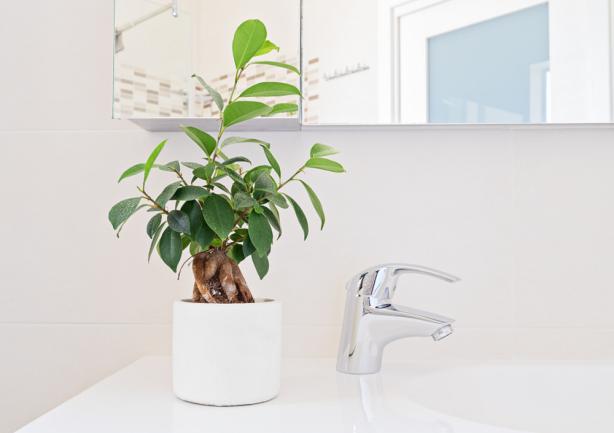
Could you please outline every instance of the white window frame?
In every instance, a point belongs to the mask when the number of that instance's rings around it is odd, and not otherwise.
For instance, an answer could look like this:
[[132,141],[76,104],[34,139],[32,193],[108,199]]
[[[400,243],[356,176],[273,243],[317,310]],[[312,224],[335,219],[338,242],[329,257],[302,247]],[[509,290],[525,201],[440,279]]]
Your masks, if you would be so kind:
[[[379,91],[378,111],[381,122],[412,124],[426,124],[428,120],[428,39],[432,37],[520,10],[548,2],[545,0],[408,0],[401,2],[389,0],[381,2],[378,17],[378,23],[381,29],[378,40],[380,73],[378,77]],[[420,28],[420,14],[426,12],[436,14],[435,25],[428,28]],[[401,51],[410,48],[419,53],[409,61],[408,56],[401,56]],[[463,5],[471,1],[470,14],[463,14]],[[414,24],[411,32],[402,30]],[[401,74],[401,71],[410,72]]]

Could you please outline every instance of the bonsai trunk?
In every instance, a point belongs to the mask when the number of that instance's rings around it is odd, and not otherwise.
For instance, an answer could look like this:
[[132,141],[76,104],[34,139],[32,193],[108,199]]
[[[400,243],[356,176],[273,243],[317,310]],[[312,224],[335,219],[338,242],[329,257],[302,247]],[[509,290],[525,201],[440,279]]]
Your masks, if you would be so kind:
[[192,266],[195,279],[192,298],[193,302],[215,303],[253,303],[254,299],[249,289],[237,263],[229,257],[223,249],[215,248],[198,254],[194,256]]

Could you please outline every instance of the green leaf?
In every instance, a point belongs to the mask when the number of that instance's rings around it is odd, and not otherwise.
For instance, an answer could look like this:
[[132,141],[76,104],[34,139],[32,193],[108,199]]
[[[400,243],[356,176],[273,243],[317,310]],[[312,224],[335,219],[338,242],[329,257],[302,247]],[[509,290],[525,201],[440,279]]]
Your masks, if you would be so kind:
[[267,65],[285,69],[293,72],[299,75],[300,75],[300,71],[294,66],[284,63],[272,61],[255,61],[257,62],[252,62],[252,64],[256,64]]
[[269,269],[269,262],[267,256],[260,256],[257,254],[252,254],[251,256],[252,260],[260,279],[263,279],[266,274],[268,273]]
[[205,223],[202,210],[199,204],[195,201],[188,201],[182,206],[181,210],[188,215],[190,222],[191,238],[198,243],[203,250],[209,246],[215,237],[215,234]]
[[245,259],[245,257],[243,253],[242,246],[241,244],[235,244],[228,250],[227,255],[237,263],[239,263]]
[[340,152],[331,146],[319,143],[315,143],[311,148],[310,153],[311,158],[318,158],[331,155],[337,154]]
[[279,216],[279,213],[272,210],[265,206],[263,206],[262,209],[264,214],[272,228],[276,230],[278,233],[278,240],[282,233]]
[[236,209],[243,209],[252,207],[255,203],[255,200],[250,196],[247,193],[239,191],[233,196],[233,200]]
[[269,173],[272,169],[272,167],[264,165],[260,165],[260,166],[253,167],[253,168],[247,171],[243,178],[247,183],[252,183],[264,172]]
[[189,252],[191,257],[192,256],[193,256],[203,251],[203,250],[199,243],[194,241],[190,243]]
[[311,168],[319,169],[332,172],[341,173],[345,171],[342,165],[335,161],[329,159],[323,158],[315,157],[310,159],[306,162],[305,166]]
[[219,168],[231,178],[234,182],[239,184],[243,186],[245,185],[245,183],[242,177],[234,170],[230,167],[226,166],[220,166]]
[[281,170],[280,166],[278,162],[271,152],[268,147],[261,145],[262,148],[265,154],[266,158],[273,169],[276,172],[280,179],[281,179]]
[[234,213],[230,205],[226,200],[226,199],[219,195],[212,194],[205,199],[203,211],[203,215],[206,223],[222,240],[226,238],[234,226]]
[[207,189],[198,186],[188,185],[179,188],[172,197],[173,200],[182,201],[186,201],[195,200],[210,195],[210,193]]
[[286,210],[289,206],[286,200],[282,194],[278,193],[273,193],[275,194],[270,194],[265,197],[272,203]]
[[197,128],[188,126],[180,126],[186,134],[204,151],[207,156],[210,156],[214,151],[216,147],[216,141],[214,137],[207,133]]
[[180,261],[183,248],[181,237],[179,233],[169,228],[166,228],[161,236],[159,244],[159,252],[161,257],[165,264],[175,272],[176,272],[178,263]]
[[249,215],[248,220],[248,230],[249,238],[259,255],[264,255],[269,251],[273,238],[271,227],[267,219],[264,215],[252,211]]
[[122,181],[124,179],[138,174],[144,171],[145,164],[141,163],[139,163],[129,168],[122,173],[118,180],[118,183]]
[[255,248],[249,239],[250,238],[248,238],[244,240],[242,248],[244,257],[246,258],[254,253],[256,250]]
[[279,46],[268,40],[266,40],[256,53],[255,53],[253,57],[265,55],[274,50],[279,52],[280,49]]
[[[190,230],[190,234],[194,241],[196,239],[196,235],[198,232],[199,228],[205,224],[204,218],[202,213],[202,209],[197,201],[188,201],[181,206],[181,211],[187,215],[189,219]],[[214,235],[211,230],[212,238]],[[205,248],[208,245],[204,245]]]
[[271,147],[269,143],[258,139],[250,138],[238,137],[234,136],[236,137],[229,137],[223,140],[220,146],[222,148],[229,145],[239,143],[256,143],[261,144],[267,147]]
[[193,236],[195,241],[200,245],[203,250],[207,249],[215,239],[215,234],[211,228],[204,223],[196,232]]
[[266,115],[265,117],[269,117],[282,113],[293,113],[298,111],[298,105],[293,103],[278,103],[280,104],[275,104],[272,108],[271,112]]
[[238,193],[239,192],[248,192],[245,183],[241,184],[237,182],[233,182],[232,186],[231,187],[231,195],[234,195]]
[[231,192],[224,184],[216,182],[217,183],[213,183],[213,185],[225,192],[229,194],[231,194]]
[[180,166],[178,161],[171,161],[166,164],[162,165],[159,165],[158,168],[163,171],[172,172],[179,172],[180,170]]
[[[133,213],[133,214],[137,212],[141,209],[144,208],[149,207],[149,205],[145,204],[140,204],[135,210]],[[125,222],[119,226],[119,228],[116,233],[117,238],[121,237],[120,236],[121,230],[122,232],[124,225],[125,227]]]
[[196,78],[203,87],[212,98],[214,102],[217,106],[220,111],[222,111],[224,106],[224,102],[222,97],[219,92],[212,87],[201,77],[193,73],[192,78]]
[[299,180],[303,185],[308,194],[309,198],[321,221],[321,229],[323,229],[325,222],[325,216],[323,208],[321,203],[318,197],[311,187],[305,182],[301,180]]
[[198,163],[190,162],[182,162],[183,165],[188,168],[194,170],[198,168],[203,167],[203,165]]
[[215,164],[209,162],[206,166],[199,167],[193,170],[193,175],[198,178],[205,180],[209,180],[212,177],[215,170]]
[[246,21],[239,25],[234,35],[232,46],[233,56],[236,68],[239,69],[243,68],[249,61],[263,46],[266,42],[267,32],[265,25],[260,20],[252,19]]
[[189,216],[191,228],[193,229],[199,224],[192,220],[193,215],[197,219],[199,218],[204,224],[204,220],[202,214],[202,210],[200,206],[197,201],[192,200],[185,202],[181,208],[181,210]]
[[150,239],[153,239],[153,237],[160,226],[162,219],[162,215],[160,214],[156,214],[158,215],[155,215],[148,221],[146,229],[147,234]]
[[268,172],[264,172],[259,175],[254,184],[254,190],[256,191],[268,193],[277,193],[277,185],[273,178],[269,174]]
[[225,127],[226,127],[258,117],[268,114],[273,109],[264,103],[253,101],[236,101],[228,105],[225,109],[223,115],[223,122]]
[[245,162],[251,164],[251,161],[247,158],[242,156],[238,156],[236,157],[230,158],[226,160],[221,164],[224,165],[230,165],[239,162]]
[[150,261],[151,257],[152,254],[163,231],[164,227],[167,223],[162,223],[157,229],[154,234],[149,250],[148,255],[148,262]]
[[179,188],[181,187],[182,183],[179,181],[168,185],[165,187],[158,197],[155,200],[163,209],[167,203]]
[[269,203],[268,206],[275,216],[279,224],[279,228],[277,240],[278,239],[280,238],[282,234],[281,221],[279,211],[274,203]]
[[167,217],[167,221],[170,228],[175,231],[179,233],[190,233],[190,221],[188,215],[181,211],[177,210],[172,210]]
[[151,170],[158,156],[166,144],[167,140],[164,140],[156,146],[148,158],[144,166],[144,175],[143,186],[144,186],[149,176]]
[[301,96],[300,90],[296,87],[290,84],[281,82],[262,82],[253,85],[243,91],[239,96],[240,98],[249,97],[268,97],[279,96],[294,95]]
[[298,221],[303,231],[304,235],[304,240],[306,240],[308,236],[309,231],[309,227],[307,219],[302,209],[295,200],[290,197],[287,193],[285,196],[291,204],[295,212]]
[[108,218],[112,225],[115,230],[119,228],[125,221],[137,211],[141,198],[139,197],[134,197],[123,200],[114,205],[111,209],[108,214]]

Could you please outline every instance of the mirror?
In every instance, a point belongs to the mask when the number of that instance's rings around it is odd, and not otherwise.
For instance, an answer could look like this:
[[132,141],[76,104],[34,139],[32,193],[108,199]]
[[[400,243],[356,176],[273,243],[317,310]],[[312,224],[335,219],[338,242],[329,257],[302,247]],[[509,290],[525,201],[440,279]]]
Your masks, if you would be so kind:
[[[279,61],[300,67],[300,1],[257,0],[228,0],[223,2],[210,0],[115,0],[114,91],[113,117],[128,119],[151,118],[218,118],[219,113],[215,104],[197,81],[190,76],[195,73],[203,77],[226,98],[233,83],[234,69],[231,46],[235,28],[246,19],[259,18],[267,25],[268,38],[281,48],[266,55],[262,60]],[[299,85],[297,75],[283,69],[252,64],[246,71],[239,88],[245,88],[255,80],[279,81]],[[272,105],[286,101],[289,97],[272,97],[266,102]],[[298,114],[285,114],[297,120]]]
[[612,34],[612,0],[333,0],[303,0],[303,32],[304,124],[452,124],[607,123],[612,121]]

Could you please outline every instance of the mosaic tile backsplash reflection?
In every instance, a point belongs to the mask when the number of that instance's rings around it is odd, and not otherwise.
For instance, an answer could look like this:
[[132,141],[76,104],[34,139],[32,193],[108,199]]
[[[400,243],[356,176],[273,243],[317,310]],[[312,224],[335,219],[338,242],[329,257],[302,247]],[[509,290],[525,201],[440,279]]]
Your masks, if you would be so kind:
[[[120,65],[116,70],[114,92],[114,118],[180,117],[219,117],[219,111],[211,98],[195,79],[175,80],[157,75],[141,68],[128,65]],[[297,85],[297,75],[288,70],[262,65],[251,65],[239,82],[239,90],[261,81],[278,81]],[[304,76],[308,91],[304,90],[303,111],[311,120],[317,119],[316,113],[318,73],[318,58],[306,61]],[[227,74],[213,78],[203,77],[227,99],[234,80],[233,74]],[[285,102],[295,102],[297,98],[289,97],[274,97],[263,101],[270,105]],[[297,59],[280,57],[274,61],[297,65]],[[285,114],[291,117],[296,115]]]

